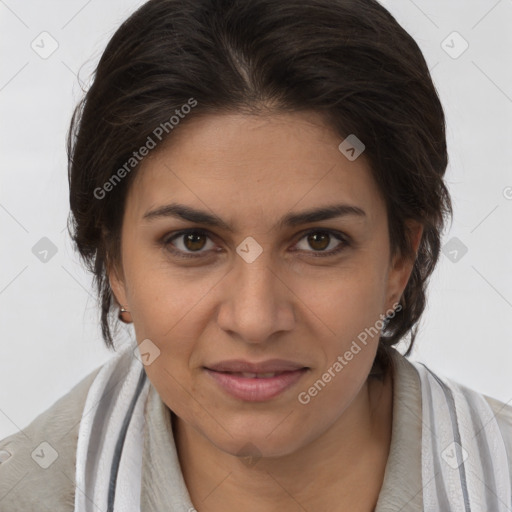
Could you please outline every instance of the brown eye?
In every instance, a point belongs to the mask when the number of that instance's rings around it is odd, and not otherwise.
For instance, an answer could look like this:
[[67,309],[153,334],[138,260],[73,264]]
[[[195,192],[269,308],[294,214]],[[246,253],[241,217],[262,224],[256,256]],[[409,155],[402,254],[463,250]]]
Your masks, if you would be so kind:
[[337,254],[349,245],[348,240],[340,233],[333,231],[315,230],[311,230],[304,235],[301,240],[307,241],[300,248],[301,242],[297,245],[299,250],[311,253],[314,256],[331,256]]
[[[172,253],[184,257],[193,257],[205,255],[214,245],[207,233],[202,231],[195,230],[193,231],[183,231],[167,237],[162,241],[163,245]],[[208,246],[208,240],[210,240],[210,246]]]
[[318,250],[323,250],[327,248],[329,244],[330,240],[330,236],[325,233],[318,232],[308,235],[308,242],[313,249]]
[[193,251],[197,251],[203,248],[205,244],[204,239],[205,239],[204,235],[195,233],[189,233],[184,235],[183,236],[183,241],[184,245],[188,250]]

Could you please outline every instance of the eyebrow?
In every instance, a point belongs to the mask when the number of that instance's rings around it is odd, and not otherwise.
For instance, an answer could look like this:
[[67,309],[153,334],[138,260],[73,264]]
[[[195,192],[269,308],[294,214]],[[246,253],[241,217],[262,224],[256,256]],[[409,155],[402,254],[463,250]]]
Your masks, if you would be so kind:
[[[290,227],[346,216],[366,217],[366,212],[358,206],[345,204],[336,204],[329,206],[311,209],[296,213],[290,213],[284,216],[276,225],[277,228]],[[178,218],[195,223],[223,229],[229,232],[234,232],[233,228],[220,218],[205,211],[196,209],[182,204],[175,203],[171,203],[146,212],[143,216],[143,219],[152,220],[160,218]]]

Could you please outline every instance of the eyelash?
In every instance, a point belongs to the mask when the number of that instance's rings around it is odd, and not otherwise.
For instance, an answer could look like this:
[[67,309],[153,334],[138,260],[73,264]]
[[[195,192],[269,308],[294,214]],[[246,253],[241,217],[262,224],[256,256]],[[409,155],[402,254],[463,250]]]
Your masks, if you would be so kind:
[[[172,241],[182,236],[189,234],[195,234],[204,235],[211,239],[209,232],[205,230],[197,229],[189,229],[166,235],[162,238],[161,243],[167,251],[180,258],[197,258],[202,257],[206,252],[186,253],[178,249],[172,248]],[[326,229],[313,228],[301,234],[299,241],[311,234],[316,233],[326,234],[340,241],[341,243],[338,247],[329,251],[305,251],[307,252],[311,252],[314,257],[326,257],[338,255],[343,250],[350,245],[348,237],[342,233],[337,231]]]

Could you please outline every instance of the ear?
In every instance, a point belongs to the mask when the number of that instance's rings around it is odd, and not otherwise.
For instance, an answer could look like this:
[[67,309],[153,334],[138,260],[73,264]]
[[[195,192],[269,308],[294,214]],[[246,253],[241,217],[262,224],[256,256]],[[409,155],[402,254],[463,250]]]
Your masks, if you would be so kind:
[[386,301],[387,309],[392,309],[394,304],[399,302],[405,288],[412,272],[423,233],[423,227],[421,223],[414,220],[410,219],[406,221],[406,236],[408,236],[412,254],[411,255],[403,254],[399,251],[393,256],[388,275],[388,281]]
[[125,306],[127,305],[125,280],[122,269],[118,264],[111,261],[107,257],[106,269],[106,273],[115,299],[119,306]]

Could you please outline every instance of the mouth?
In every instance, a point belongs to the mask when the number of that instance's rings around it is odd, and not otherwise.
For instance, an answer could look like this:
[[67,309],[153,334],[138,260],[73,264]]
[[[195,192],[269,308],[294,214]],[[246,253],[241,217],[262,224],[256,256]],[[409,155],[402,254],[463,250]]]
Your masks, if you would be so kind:
[[215,382],[220,388],[224,392],[231,396],[244,401],[255,402],[262,402],[267,401],[280,395],[285,391],[296,385],[301,378],[309,371],[309,367],[305,367],[288,370],[265,372],[229,371],[216,370],[206,367],[202,367],[206,372]]
[[286,371],[276,372],[259,373],[243,372],[234,372],[222,371],[218,373],[222,373],[241,377],[248,378],[270,378],[274,377],[278,375],[282,375],[283,373],[287,373]]

